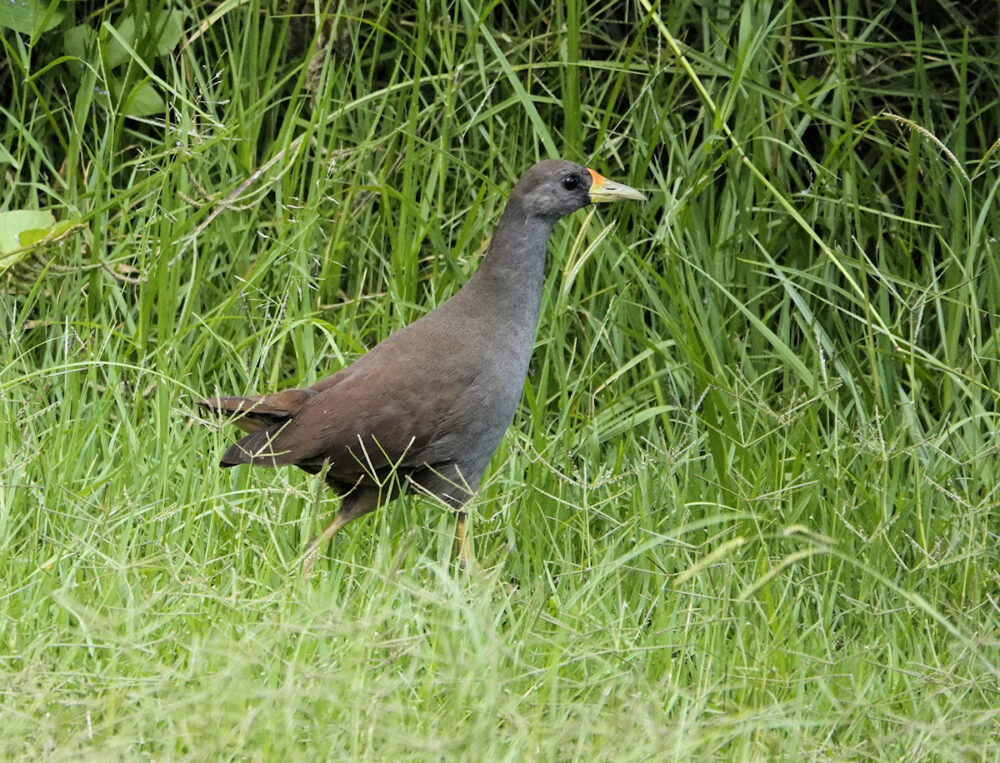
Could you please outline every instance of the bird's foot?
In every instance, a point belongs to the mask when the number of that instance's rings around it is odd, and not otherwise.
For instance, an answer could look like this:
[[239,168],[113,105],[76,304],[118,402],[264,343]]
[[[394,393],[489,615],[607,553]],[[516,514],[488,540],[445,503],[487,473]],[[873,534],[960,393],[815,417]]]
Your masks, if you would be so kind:
[[311,541],[303,557],[301,577],[303,581],[307,581],[311,579],[313,575],[315,564],[319,560],[321,553],[321,548],[318,537]]

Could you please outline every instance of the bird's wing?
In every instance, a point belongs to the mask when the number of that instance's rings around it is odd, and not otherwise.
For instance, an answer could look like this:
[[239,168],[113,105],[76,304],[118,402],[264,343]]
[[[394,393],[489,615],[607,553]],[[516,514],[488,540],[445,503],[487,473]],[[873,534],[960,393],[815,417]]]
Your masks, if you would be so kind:
[[474,381],[460,359],[469,357],[461,348],[464,336],[450,333],[433,324],[421,326],[420,321],[387,339],[353,364],[306,390],[312,394],[291,417],[251,434],[231,446],[223,458],[223,464],[250,463],[274,466],[292,464],[317,467],[327,465],[329,475],[347,481],[401,467],[422,465],[429,460],[428,449],[448,420],[455,401]]

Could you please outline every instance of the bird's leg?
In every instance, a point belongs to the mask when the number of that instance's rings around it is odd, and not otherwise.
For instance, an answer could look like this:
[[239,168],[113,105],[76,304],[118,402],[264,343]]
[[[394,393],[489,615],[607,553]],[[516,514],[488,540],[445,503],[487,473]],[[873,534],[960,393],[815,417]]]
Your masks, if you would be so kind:
[[472,562],[471,547],[467,533],[467,525],[468,513],[464,511],[457,511],[456,538],[456,555],[459,561],[459,566],[461,570],[470,569]]
[[340,509],[332,522],[309,545],[304,558],[302,574],[304,579],[308,579],[311,575],[316,562],[322,552],[327,546],[332,538],[345,526],[354,520],[376,509],[379,504],[379,492],[378,488],[358,486],[344,497]]
[[468,514],[463,508],[475,492],[478,485],[478,480],[472,485],[465,478],[459,466],[453,463],[439,465],[427,465],[409,477],[411,488],[421,494],[435,498],[456,512],[457,521],[455,546],[460,568],[465,569],[471,566],[472,560],[471,547],[467,530]]

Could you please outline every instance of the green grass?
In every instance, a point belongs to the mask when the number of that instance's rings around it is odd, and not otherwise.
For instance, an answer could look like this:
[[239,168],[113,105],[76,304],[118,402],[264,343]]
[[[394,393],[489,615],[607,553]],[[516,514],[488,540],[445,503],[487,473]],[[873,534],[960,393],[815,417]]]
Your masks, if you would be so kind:
[[[79,226],[0,273],[0,759],[21,759],[763,760],[767,759],[994,760],[1000,757],[1000,578],[998,560],[1000,369],[999,88],[994,21],[961,17],[961,5],[814,3],[553,4],[461,2],[454,4],[335,3],[318,36],[313,4],[195,3],[173,18],[155,4],[62,3],[67,16],[36,36],[1,28],[0,210],[43,209]],[[513,181],[537,158],[560,154],[648,192],[650,203],[584,211],[560,223],[552,240],[542,323],[521,409],[472,507],[477,570],[464,576],[450,564],[454,520],[436,505],[410,497],[346,529],[310,583],[297,578],[303,548],[336,507],[317,480],[297,471],[218,470],[215,463],[234,433],[198,418],[195,396],[309,385],[453,294],[473,270]],[[65,33],[76,25],[94,30],[78,50]],[[129,32],[125,8],[150,22]]]

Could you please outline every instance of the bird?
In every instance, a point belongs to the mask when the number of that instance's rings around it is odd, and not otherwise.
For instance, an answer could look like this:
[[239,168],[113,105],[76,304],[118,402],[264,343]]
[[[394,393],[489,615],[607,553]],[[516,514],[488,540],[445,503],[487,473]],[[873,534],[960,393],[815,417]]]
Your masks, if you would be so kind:
[[384,340],[350,364],[306,388],[294,388],[263,395],[209,397],[196,401],[201,408],[227,419],[247,434],[226,449],[219,466],[296,466],[311,474],[319,474],[342,502],[334,518],[306,549],[302,574],[308,578],[319,555],[347,524],[408,492],[434,497],[456,513],[456,555],[462,568],[472,563],[465,506],[476,491],[488,464],[513,419],[527,375],[539,318],[548,240],[558,220],[592,203],[647,199],[639,190],[608,180],[591,169],[564,159],[534,163],[514,186],[478,268],[453,296]]

